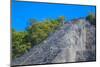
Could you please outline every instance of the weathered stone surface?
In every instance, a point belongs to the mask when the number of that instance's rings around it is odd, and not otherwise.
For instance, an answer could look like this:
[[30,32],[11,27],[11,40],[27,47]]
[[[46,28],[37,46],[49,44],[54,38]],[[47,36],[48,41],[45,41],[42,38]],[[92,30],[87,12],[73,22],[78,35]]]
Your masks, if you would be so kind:
[[71,62],[82,61],[92,61],[96,60],[96,55],[95,51],[96,46],[95,41],[96,43],[95,38],[95,27],[91,25],[87,21],[83,19],[79,19],[79,20],[72,23],[67,23],[63,25],[65,26],[62,26],[60,30],[56,31],[55,33],[50,36],[44,41],[38,45],[37,45],[32,48],[31,48],[29,52],[24,54],[24,55],[13,60],[12,61],[12,65],[21,65],[34,64],[38,64],[55,63]]

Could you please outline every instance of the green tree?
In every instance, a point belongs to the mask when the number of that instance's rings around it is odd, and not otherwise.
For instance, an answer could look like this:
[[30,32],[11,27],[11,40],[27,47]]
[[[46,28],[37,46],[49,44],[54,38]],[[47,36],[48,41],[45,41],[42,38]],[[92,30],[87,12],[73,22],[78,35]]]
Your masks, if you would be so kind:
[[64,17],[60,17],[62,18],[54,19],[47,19],[41,22],[34,20],[36,19],[31,19],[29,20],[29,24],[25,31],[23,31],[19,32],[13,29],[12,30],[12,54],[13,58],[14,58],[18,57],[22,55],[35,45],[39,44],[40,43],[47,38],[50,34],[55,32],[61,25],[61,21],[65,20],[64,19]]
[[96,19],[95,14],[91,13],[86,17],[86,21],[87,19],[92,25],[96,25]]
[[62,24],[60,25],[64,25],[65,19],[65,17],[64,16],[60,16],[58,19],[58,21]]
[[31,44],[29,43],[25,40],[25,36],[27,35],[26,32],[20,32],[12,31],[12,53],[13,51],[12,57],[15,58],[22,55],[23,54],[28,51],[29,48],[31,48]]
[[57,21],[59,20],[55,20],[49,19],[47,20],[45,20],[41,22],[37,22],[36,24],[32,24],[27,28],[28,30],[27,29],[28,35],[28,37],[27,38],[29,39],[29,43],[30,41],[33,46],[40,43],[41,42],[48,37],[50,33],[54,32],[60,24],[61,23]]

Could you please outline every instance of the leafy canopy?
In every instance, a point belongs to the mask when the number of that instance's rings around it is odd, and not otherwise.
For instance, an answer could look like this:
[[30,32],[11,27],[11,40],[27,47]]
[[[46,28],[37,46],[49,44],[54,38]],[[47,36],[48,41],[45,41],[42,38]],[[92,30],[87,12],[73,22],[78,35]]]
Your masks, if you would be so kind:
[[40,43],[44,40],[54,32],[58,29],[59,29],[59,28],[62,23],[61,21],[65,20],[64,19],[64,17],[60,17],[60,18],[52,20],[53,19],[47,19],[41,22],[38,21],[34,19],[30,19],[29,22],[30,22],[26,30],[21,32],[17,32],[16,30],[12,29],[12,54],[13,58],[14,58],[18,57],[22,55],[35,45],[39,44]]

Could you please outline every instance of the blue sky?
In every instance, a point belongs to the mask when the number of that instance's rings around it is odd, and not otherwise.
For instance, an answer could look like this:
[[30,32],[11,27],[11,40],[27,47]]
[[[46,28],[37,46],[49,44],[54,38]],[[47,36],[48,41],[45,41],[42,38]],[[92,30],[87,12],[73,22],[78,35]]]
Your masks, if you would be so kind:
[[60,16],[66,16],[64,17],[68,19],[66,20],[70,20],[75,18],[84,17],[88,15],[88,13],[93,12],[91,13],[95,13],[95,7],[93,6],[86,6],[74,5],[70,5],[56,4],[39,3],[29,2],[15,2],[15,0],[12,0],[12,17],[11,15],[12,19],[12,28],[13,28],[18,31],[22,31],[25,30],[25,29],[27,26],[29,22],[28,22],[30,18],[33,18],[39,21],[41,21],[47,18],[55,19]]

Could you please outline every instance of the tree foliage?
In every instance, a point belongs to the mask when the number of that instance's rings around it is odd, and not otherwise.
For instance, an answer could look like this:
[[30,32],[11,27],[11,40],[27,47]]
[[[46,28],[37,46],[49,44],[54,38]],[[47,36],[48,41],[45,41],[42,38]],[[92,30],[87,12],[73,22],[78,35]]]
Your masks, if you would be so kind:
[[42,41],[48,37],[50,33],[54,32],[58,27],[60,24],[57,20],[45,20],[45,21],[34,24],[34,23],[30,26],[28,27],[27,31],[29,35],[28,34],[28,39],[26,40],[30,40],[29,41],[32,45],[33,46],[40,43]]
[[25,38],[27,34],[26,32],[20,32],[12,31],[12,57],[15,58],[19,56],[28,51],[29,48],[31,48],[31,44],[26,41]]
[[96,25],[96,18],[94,14],[92,13],[91,13],[86,17],[86,21],[87,19],[92,25]]
[[32,47],[35,45],[39,44],[40,43],[48,37],[49,35],[57,30],[61,24],[59,20],[57,19],[53,20],[51,19],[47,19],[41,22],[37,21],[33,19],[29,20],[30,22],[30,23],[27,28],[24,32],[20,32],[16,31],[13,29],[12,30],[12,54],[13,58],[14,58],[18,57],[22,55],[26,52]]

